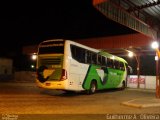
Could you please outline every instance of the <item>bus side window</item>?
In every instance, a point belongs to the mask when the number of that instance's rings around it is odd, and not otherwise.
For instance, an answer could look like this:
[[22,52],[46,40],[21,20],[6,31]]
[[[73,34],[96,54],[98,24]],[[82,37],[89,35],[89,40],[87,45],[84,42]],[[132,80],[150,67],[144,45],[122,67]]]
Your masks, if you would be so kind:
[[77,60],[76,55],[76,47],[72,45],[71,46],[71,52],[72,58]]
[[119,61],[114,60],[114,68],[116,69],[120,69]]
[[124,65],[124,63],[122,62],[120,62],[120,70],[124,70],[123,71],[125,70]]
[[98,65],[102,65],[102,56],[100,55],[98,55],[98,59],[97,63]]
[[86,51],[86,55],[85,53],[87,59],[86,62],[87,63],[91,63],[91,52],[90,51]]
[[91,63],[93,64],[97,64],[97,54],[95,53],[91,53],[92,55],[92,59]]
[[109,58],[107,58],[107,66],[111,68],[113,68],[113,60]]
[[79,62],[84,63],[85,61],[85,50],[82,48],[72,45],[71,46],[71,52],[72,58],[78,61]]
[[85,50],[84,53],[84,61],[85,59],[84,63],[87,63],[87,50]]
[[103,56],[101,56],[101,59],[102,63],[101,61],[102,66],[107,66],[107,60],[106,62],[107,59]]
[[80,62],[81,62],[81,49],[78,47],[76,47],[76,60]]
[[85,63],[85,49],[81,48],[80,47],[80,52],[79,57],[80,55],[80,61],[81,63]]

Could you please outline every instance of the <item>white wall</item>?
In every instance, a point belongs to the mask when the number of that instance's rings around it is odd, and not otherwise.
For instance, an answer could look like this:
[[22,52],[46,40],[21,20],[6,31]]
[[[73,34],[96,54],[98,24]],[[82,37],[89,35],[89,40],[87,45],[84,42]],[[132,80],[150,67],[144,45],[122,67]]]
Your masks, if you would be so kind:
[[[140,88],[149,89],[156,89],[156,76],[140,76]],[[127,87],[132,88],[137,88],[138,83],[137,80],[137,75],[130,75],[129,77],[128,75],[127,86]]]

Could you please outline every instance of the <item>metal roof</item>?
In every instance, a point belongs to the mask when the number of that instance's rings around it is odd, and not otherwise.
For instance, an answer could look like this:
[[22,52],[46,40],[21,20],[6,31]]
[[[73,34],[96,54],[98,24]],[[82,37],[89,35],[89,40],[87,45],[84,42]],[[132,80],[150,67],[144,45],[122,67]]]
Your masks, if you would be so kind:
[[160,0],[128,0],[131,2],[135,4],[137,6],[132,7],[135,8],[132,10],[140,10],[144,11],[153,17],[154,17],[159,20],[160,20]]
[[152,27],[158,26],[159,31],[160,29],[160,23],[159,25],[160,19],[160,0],[113,0],[114,2],[119,3],[120,3],[120,4],[124,9],[137,17],[138,17],[145,22],[151,25],[152,25]]

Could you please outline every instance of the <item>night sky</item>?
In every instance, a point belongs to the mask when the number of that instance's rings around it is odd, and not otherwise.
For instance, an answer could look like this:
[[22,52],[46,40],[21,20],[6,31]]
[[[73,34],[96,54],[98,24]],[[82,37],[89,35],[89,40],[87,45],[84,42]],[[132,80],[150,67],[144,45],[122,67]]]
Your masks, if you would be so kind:
[[94,8],[92,4],[92,0],[56,0],[49,3],[45,2],[24,2],[24,1],[17,3],[13,2],[1,4],[0,11],[0,25],[1,41],[0,48],[2,52],[0,54],[2,56],[6,54],[11,54],[16,52],[20,52],[21,47],[27,45],[33,45],[38,43],[44,40],[57,38],[72,39],[79,39],[84,38],[97,37],[115,35],[127,33],[129,29],[126,28],[110,20],[106,19],[106,17],[101,14],[98,10]]
[[123,34],[134,33],[132,30],[114,22],[114,21],[108,19],[101,13],[92,5],[92,0],[55,0],[49,3],[37,1],[39,2],[23,2],[25,1],[15,3],[15,1],[11,2],[1,3],[0,6],[0,42],[1,40],[0,48],[1,52],[0,53],[0,57],[8,57],[13,59],[14,67],[18,70],[25,70],[30,68],[31,61],[29,57],[22,55],[22,47],[28,45],[34,45],[44,40],[58,38],[71,39],[79,39],[97,37],[109,36]]

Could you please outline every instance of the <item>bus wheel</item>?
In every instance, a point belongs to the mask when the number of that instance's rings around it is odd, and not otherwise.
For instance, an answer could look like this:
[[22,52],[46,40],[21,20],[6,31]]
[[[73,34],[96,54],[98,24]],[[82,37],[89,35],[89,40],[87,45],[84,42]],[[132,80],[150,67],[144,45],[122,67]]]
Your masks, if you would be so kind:
[[126,87],[125,81],[123,81],[122,84],[121,90],[124,90]]
[[86,92],[89,94],[94,94],[95,93],[97,89],[97,85],[96,81],[92,81],[90,85],[90,89]]

